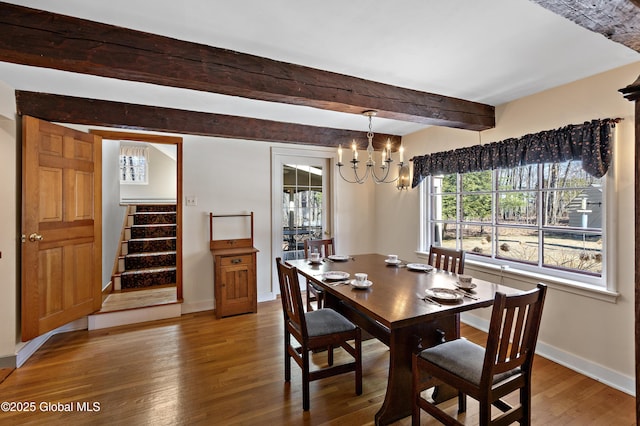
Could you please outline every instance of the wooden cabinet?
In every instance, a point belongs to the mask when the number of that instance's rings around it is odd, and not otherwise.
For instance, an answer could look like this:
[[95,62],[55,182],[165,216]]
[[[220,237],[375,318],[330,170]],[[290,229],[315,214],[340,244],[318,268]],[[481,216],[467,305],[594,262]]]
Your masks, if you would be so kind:
[[[215,313],[217,318],[253,312],[257,312],[257,290],[256,257],[257,250],[253,245],[253,212],[249,215],[214,215],[210,213],[210,248],[213,258],[214,280]],[[217,217],[251,217],[251,238],[213,240],[213,220]]]
[[214,282],[215,310],[217,318],[251,312],[257,312],[256,277],[256,248],[238,248],[234,249],[211,250],[214,258]]

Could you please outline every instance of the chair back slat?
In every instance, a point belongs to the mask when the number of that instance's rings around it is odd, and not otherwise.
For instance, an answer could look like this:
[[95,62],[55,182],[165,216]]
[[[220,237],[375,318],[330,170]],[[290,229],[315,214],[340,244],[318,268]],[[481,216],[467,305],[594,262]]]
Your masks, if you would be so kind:
[[513,332],[513,336],[512,340],[511,351],[508,358],[515,358],[520,352],[522,346],[526,337],[523,332],[523,328],[525,325],[526,313],[529,307],[517,309],[517,317]]
[[496,293],[496,299],[493,306],[486,348],[482,381],[491,383],[493,376],[519,367],[529,371],[533,359],[546,291],[546,286],[539,284],[536,289],[518,295],[508,296],[502,293]]
[[280,289],[282,303],[285,322],[291,325],[305,337],[307,336],[307,331],[303,305],[299,283],[297,268],[288,266],[281,261],[279,257],[276,260]]
[[511,340],[513,329],[512,329],[514,313],[515,309],[511,308],[512,309],[506,308],[503,313],[503,323],[501,336],[499,342],[499,347],[497,359],[499,363],[507,361],[507,354],[511,345]]
[[464,274],[464,262],[465,252],[461,250],[450,249],[439,247],[431,246],[429,253],[428,264],[442,270],[459,274]]
[[305,258],[309,258],[309,254],[315,252],[319,252],[321,257],[325,257],[330,256],[334,254],[335,243],[333,237],[328,239],[308,240],[304,240],[304,252]]

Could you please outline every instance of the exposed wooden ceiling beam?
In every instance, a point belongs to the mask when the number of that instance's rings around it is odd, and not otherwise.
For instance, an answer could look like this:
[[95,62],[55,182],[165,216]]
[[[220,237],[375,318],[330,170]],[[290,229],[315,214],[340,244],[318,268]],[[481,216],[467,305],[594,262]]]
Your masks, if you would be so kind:
[[[361,150],[368,144],[365,131],[354,131],[287,123],[243,117],[191,111],[84,98],[24,91],[16,91],[17,114],[33,116],[48,121],[96,126],[187,134],[262,141],[292,143],[320,146],[336,147],[340,144],[348,148],[354,139]],[[401,137],[396,135],[382,134],[374,134],[374,148],[380,150],[389,138],[395,150],[401,144]]]
[[604,1],[582,0],[532,0],[545,8],[578,24],[594,32],[599,33],[612,40],[640,52],[640,0],[608,0]]
[[0,61],[57,69],[67,71],[197,90],[268,101],[307,106],[336,111],[359,114],[366,110],[377,110],[380,117],[425,124],[476,130],[483,130],[495,127],[495,110],[493,106],[389,85],[349,76],[152,34],[0,2]]

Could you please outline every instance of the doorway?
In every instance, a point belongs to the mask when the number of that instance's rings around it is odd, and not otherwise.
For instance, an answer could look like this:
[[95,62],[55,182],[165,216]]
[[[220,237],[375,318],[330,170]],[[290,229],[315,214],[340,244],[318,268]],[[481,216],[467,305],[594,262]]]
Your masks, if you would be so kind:
[[[90,133],[102,136],[105,155],[104,162],[110,161],[111,174],[103,185],[103,209],[105,213],[104,223],[111,221],[111,230],[104,235],[105,247],[104,275],[103,282],[111,282],[110,287],[103,290],[103,302],[101,313],[182,302],[182,138],[178,137],[95,130]],[[153,270],[146,283],[137,284],[133,281],[139,271],[122,271],[134,263],[142,264],[136,268]],[[134,246],[148,246],[148,243],[167,245],[167,248],[150,248],[154,253],[131,253]],[[136,236],[137,231],[158,231],[174,227],[168,235]],[[131,161],[131,157],[144,152],[143,167],[147,175],[140,179],[140,162]],[[134,222],[145,215],[151,224],[137,226]],[[170,264],[151,266],[163,259],[171,258]],[[120,236],[113,235],[120,219]],[[125,168],[122,163],[122,152],[127,153]],[[106,215],[111,207],[113,213],[111,220]],[[127,181],[139,180],[143,184],[131,184]],[[131,179],[132,172],[136,172],[135,179]],[[168,192],[167,186],[174,186]],[[157,225],[153,222],[165,222]],[[107,271],[112,263],[113,268]]]
[[[304,240],[328,238],[332,236],[333,223],[330,170],[334,152],[327,150],[295,150],[274,148],[272,152],[272,201],[273,257],[280,257],[284,260],[304,258]],[[277,278],[274,272],[272,282],[277,283]],[[272,287],[277,290],[278,285]]]

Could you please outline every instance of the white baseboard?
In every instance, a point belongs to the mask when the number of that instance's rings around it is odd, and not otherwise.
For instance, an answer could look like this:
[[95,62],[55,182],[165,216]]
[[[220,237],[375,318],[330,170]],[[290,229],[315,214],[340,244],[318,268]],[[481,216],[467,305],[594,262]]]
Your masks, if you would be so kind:
[[39,336],[18,346],[16,353],[16,367],[19,368],[51,337],[57,334],[67,332],[79,330],[87,330],[87,318],[84,317],[64,325],[56,329]]
[[[536,348],[536,354],[593,379],[635,397],[635,378],[631,377],[588,360],[562,350],[538,340]],[[461,313],[461,321],[468,325],[481,330],[487,332],[489,327],[489,321],[474,315]]]
[[[208,300],[193,302],[182,302],[182,314],[214,310],[215,308],[215,304],[213,299]],[[257,299],[258,303],[267,301],[271,301],[276,299],[276,295],[271,292],[266,293],[262,293],[258,294]]]
[[138,323],[170,318],[181,317],[181,304],[175,303],[173,304],[162,305],[143,308],[90,315],[88,318],[88,330],[93,330]]

